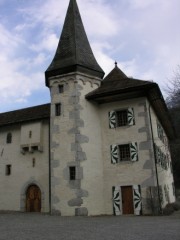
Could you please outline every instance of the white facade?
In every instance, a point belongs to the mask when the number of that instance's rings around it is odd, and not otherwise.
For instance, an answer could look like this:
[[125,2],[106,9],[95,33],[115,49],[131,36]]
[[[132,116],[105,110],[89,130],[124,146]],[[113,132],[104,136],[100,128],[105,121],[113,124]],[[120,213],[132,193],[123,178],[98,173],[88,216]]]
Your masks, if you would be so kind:
[[[49,125],[47,120],[44,121],[20,124],[0,128],[0,197],[0,210],[9,211],[26,211],[26,196],[27,188],[32,185],[36,185],[40,188],[41,192],[41,212],[49,212],[49,144]],[[31,149],[31,145],[38,146],[39,143],[41,143],[41,152],[37,149]],[[10,143],[7,143],[7,134],[11,132],[12,139]],[[22,145],[28,147],[27,151],[22,151]],[[29,132],[31,131],[32,138],[29,138]],[[41,137],[40,134],[40,126],[41,128]],[[32,144],[30,143],[32,139]]]
[[[51,105],[50,132],[49,136],[49,120],[44,120],[7,126],[0,129],[0,210],[17,211],[27,211],[27,188],[32,185],[37,185],[41,191],[41,212],[49,212],[65,216],[113,214],[118,215],[127,213],[123,209],[122,192],[124,188],[132,187],[132,194],[138,193],[137,207],[135,207],[135,198],[133,194],[134,214],[149,214],[157,208],[160,199],[162,208],[169,202],[174,202],[173,177],[171,170],[171,162],[165,130],[163,130],[163,139],[158,135],[159,121],[153,109],[149,106],[149,102],[145,97],[100,104],[85,99],[86,94],[99,87],[100,82],[98,78],[93,78],[87,75],[78,73],[65,75],[51,80],[51,94],[52,100]],[[113,162],[112,147],[132,143],[136,145],[137,155],[135,160]],[[110,125],[109,113],[125,109],[133,109],[134,124],[114,128]],[[155,165],[156,150],[153,146],[153,141],[167,157],[167,164],[165,168],[160,161]],[[70,180],[70,167],[75,167],[75,180]],[[55,105],[61,103],[60,116],[56,116]],[[10,132],[12,136],[12,142],[7,144],[7,136]],[[59,85],[63,86],[63,93],[58,93]],[[7,165],[11,165],[10,174],[7,173]],[[119,209],[114,206],[118,201]],[[160,185],[159,192],[156,186]],[[49,149],[50,151],[50,163],[49,160]],[[118,192],[118,200],[116,195]]]

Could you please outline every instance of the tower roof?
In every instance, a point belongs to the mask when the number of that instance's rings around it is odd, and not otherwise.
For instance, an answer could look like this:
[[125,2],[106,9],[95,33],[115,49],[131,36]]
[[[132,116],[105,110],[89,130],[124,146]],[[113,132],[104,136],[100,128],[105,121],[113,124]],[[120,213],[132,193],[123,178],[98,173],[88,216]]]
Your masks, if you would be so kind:
[[48,85],[48,78],[58,75],[72,72],[77,71],[89,74],[96,77],[103,78],[104,72],[99,65],[96,60],[93,53],[88,40],[82,21],[79,10],[77,5],[76,0],[70,0],[69,6],[67,12],[63,28],[57,49],[54,58],[45,73],[46,79],[46,85]]

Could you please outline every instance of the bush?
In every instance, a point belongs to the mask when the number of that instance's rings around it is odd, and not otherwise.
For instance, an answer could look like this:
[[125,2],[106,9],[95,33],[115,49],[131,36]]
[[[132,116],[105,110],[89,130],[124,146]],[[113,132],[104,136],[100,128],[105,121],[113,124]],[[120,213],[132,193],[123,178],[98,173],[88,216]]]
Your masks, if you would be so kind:
[[180,210],[180,202],[175,202],[171,204],[173,206],[174,210],[175,211],[176,211]]
[[172,204],[168,203],[170,204],[167,204],[163,210],[163,215],[170,215],[174,212],[174,208]]

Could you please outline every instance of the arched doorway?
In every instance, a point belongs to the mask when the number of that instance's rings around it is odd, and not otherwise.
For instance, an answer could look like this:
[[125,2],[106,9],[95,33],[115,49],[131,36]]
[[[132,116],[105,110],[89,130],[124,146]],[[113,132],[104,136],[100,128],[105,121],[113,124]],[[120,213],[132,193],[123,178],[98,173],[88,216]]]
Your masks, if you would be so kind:
[[32,185],[28,187],[26,194],[26,211],[29,212],[41,212],[41,192],[40,188],[36,185]]

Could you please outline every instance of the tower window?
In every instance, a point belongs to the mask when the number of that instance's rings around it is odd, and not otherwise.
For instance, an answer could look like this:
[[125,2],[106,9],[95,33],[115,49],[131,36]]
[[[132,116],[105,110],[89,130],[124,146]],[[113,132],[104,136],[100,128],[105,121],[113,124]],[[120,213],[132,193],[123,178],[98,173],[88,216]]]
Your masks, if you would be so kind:
[[61,114],[61,105],[62,104],[59,103],[55,104],[55,114],[56,116],[60,116]]
[[59,91],[59,93],[63,93],[64,91],[64,86],[63,85],[59,85],[58,87]]
[[70,180],[75,180],[76,178],[76,167],[69,167]]
[[5,172],[7,176],[10,175],[11,175],[11,165],[6,165],[6,172]]

